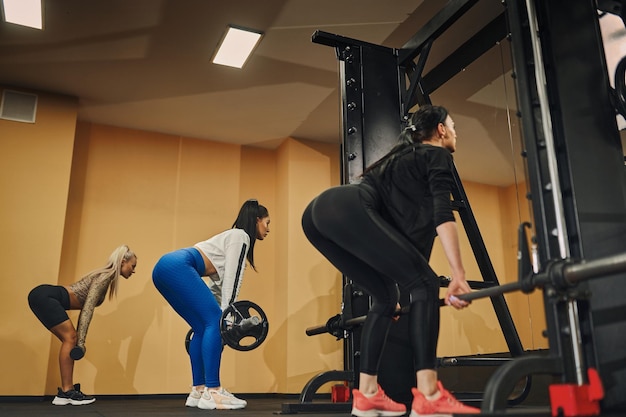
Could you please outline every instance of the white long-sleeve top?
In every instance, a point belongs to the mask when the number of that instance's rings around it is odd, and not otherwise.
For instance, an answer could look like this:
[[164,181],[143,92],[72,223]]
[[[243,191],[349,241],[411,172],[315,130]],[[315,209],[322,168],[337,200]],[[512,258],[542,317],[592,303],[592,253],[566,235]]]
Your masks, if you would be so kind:
[[241,285],[246,264],[246,258],[250,245],[250,239],[247,233],[241,229],[234,228],[227,230],[204,241],[196,243],[194,247],[201,251],[211,262],[218,273],[210,276],[209,287],[223,310],[231,304],[236,301]]

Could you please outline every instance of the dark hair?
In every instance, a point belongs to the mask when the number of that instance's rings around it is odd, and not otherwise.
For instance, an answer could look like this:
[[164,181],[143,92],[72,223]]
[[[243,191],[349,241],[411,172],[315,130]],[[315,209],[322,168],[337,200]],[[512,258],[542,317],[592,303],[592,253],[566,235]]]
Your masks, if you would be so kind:
[[259,204],[256,199],[248,199],[242,206],[237,217],[232,226],[232,228],[236,228],[244,230],[250,238],[250,247],[247,254],[247,260],[256,272],[256,268],[254,262],[254,249],[257,233],[256,224],[257,226],[257,219],[269,216],[267,208]]
[[425,140],[430,138],[435,132],[440,122],[444,124],[449,114],[447,110],[443,106],[423,105],[417,111],[413,113],[407,126],[399,136],[399,141],[408,144],[420,143]]
[[398,138],[398,143],[383,157],[366,168],[363,175],[379,167],[380,171],[384,171],[389,162],[397,157],[398,154],[406,149],[410,146],[428,139],[432,137],[440,123],[444,123],[449,114],[447,110],[443,106],[427,105],[422,105],[417,111],[413,113],[407,125],[400,134]]

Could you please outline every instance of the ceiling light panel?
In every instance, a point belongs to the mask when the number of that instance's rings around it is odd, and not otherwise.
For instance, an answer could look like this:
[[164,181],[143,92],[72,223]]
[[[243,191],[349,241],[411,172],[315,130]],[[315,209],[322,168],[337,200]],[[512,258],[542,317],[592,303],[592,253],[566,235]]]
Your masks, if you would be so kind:
[[11,23],[38,29],[42,29],[42,5],[41,0],[3,0],[3,9],[5,21]]
[[233,26],[229,26],[225,35],[212,62],[216,64],[224,65],[238,68],[242,68],[262,36],[262,32],[252,30]]

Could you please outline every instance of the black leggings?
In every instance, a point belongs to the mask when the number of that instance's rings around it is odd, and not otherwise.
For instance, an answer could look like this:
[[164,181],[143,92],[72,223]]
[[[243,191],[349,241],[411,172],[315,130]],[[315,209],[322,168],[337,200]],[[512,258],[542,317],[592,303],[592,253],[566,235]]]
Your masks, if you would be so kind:
[[69,319],[66,310],[70,309],[70,298],[66,287],[44,284],[36,287],[29,293],[28,298],[29,305],[32,311],[47,329],[49,329]]
[[302,220],[303,229],[308,239],[335,267],[365,290],[372,297],[372,305],[363,326],[361,342],[360,370],[367,374],[376,375],[389,328],[392,323],[392,317],[399,299],[398,286],[411,294],[410,329],[410,340],[414,355],[415,370],[436,368],[436,352],[439,329],[439,280],[427,261],[405,237],[379,215],[374,198],[370,198],[371,189],[363,185],[345,185],[328,189],[311,202],[305,210]]

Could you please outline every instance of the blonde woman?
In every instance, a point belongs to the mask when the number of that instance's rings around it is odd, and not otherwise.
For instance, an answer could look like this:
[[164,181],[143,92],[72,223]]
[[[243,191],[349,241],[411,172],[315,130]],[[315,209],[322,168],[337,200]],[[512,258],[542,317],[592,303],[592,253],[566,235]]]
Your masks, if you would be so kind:
[[[88,327],[91,321],[95,307],[101,305],[105,298],[108,289],[110,300],[117,292],[118,278],[122,276],[127,279],[135,272],[137,258],[127,245],[122,245],[114,250],[105,266],[89,273],[82,277],[79,281],[67,286],[42,284],[36,287],[29,293],[28,300],[31,309],[44,326],[54,334],[62,343],[59,354],[59,363],[61,378],[61,385],[52,403],[56,405],[83,405],[93,403],[96,398],[83,394],[80,389],[80,384],[73,384],[74,361],[83,357],[85,350],[85,343]],[[67,310],[80,310],[77,329],[67,315]]]

